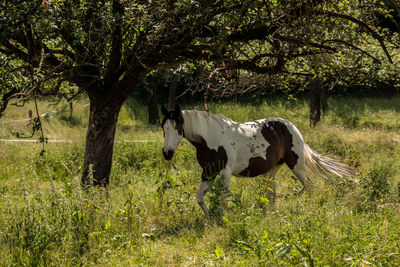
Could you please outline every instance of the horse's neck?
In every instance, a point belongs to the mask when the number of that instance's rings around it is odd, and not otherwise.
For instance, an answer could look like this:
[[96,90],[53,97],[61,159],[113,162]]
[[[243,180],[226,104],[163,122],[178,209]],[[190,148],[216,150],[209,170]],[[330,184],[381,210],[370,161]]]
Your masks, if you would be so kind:
[[207,116],[207,112],[198,111],[186,110],[182,112],[182,114],[184,121],[183,128],[184,132],[184,136],[188,141],[193,142],[198,142],[202,140],[200,139],[206,140],[215,132],[219,130],[221,126],[217,124],[213,118]]

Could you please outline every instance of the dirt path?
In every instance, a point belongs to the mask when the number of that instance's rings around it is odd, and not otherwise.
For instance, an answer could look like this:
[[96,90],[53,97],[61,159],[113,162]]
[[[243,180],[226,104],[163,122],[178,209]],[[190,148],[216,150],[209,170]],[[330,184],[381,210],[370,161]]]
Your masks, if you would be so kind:
[[[0,142],[20,142],[35,143],[39,143],[39,140],[27,139],[0,139]],[[124,140],[122,141],[115,141],[115,143],[142,143],[151,142],[155,142],[158,140]],[[75,143],[74,141],[70,140],[48,140],[48,143]]]
[[[24,119],[15,120],[9,121],[0,121],[0,124],[4,124],[17,123],[31,120],[34,118],[26,118]],[[44,117],[50,114],[53,114],[65,112],[67,111],[49,111],[51,112],[47,112],[40,115],[40,117]]]
[[[0,142],[16,142],[35,143],[39,143],[39,140],[33,139],[0,139]],[[151,142],[155,142],[158,140],[123,140],[121,141],[115,141],[115,143],[142,143]],[[9,121],[0,121],[0,124],[9,124],[14,123],[25,122],[33,119],[31,118],[26,118],[24,119],[15,120]],[[75,141],[69,140],[49,140],[46,142],[51,143],[75,143]],[[67,111],[51,111],[41,114],[40,117],[44,117],[50,114],[53,114],[65,112]],[[88,107],[89,104],[84,105]]]

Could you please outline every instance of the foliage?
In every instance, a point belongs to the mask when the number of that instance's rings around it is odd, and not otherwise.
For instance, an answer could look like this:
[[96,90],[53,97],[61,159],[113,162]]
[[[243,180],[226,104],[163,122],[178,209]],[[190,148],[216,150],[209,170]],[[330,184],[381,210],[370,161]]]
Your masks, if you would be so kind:
[[383,203],[385,199],[391,195],[391,188],[395,188],[395,184],[391,184],[391,178],[397,174],[397,163],[396,158],[392,157],[393,158],[376,157],[378,158],[372,160],[371,164],[371,168],[368,172],[364,180],[364,186],[365,192],[369,202],[373,203],[377,201],[382,201]]
[[[325,1],[318,0],[302,1],[185,1],[132,1],[113,0],[91,1],[58,1],[37,0],[28,2],[9,0],[1,2],[0,47],[0,60],[7,63],[0,68],[1,79],[6,81],[0,91],[1,114],[10,98],[28,98],[34,94],[56,94],[71,99],[85,91],[89,98],[91,107],[82,180],[85,185],[89,166],[93,166],[96,184],[108,184],[112,157],[102,158],[113,150],[114,131],[121,106],[132,92],[151,74],[187,63],[191,66],[201,66],[206,69],[224,70],[224,79],[236,82],[232,95],[260,86],[238,85],[237,70],[279,77],[267,79],[286,89],[305,84],[314,79],[323,79],[331,87],[341,81],[355,79],[349,73],[366,83],[371,73],[377,73],[378,81],[397,87],[399,79],[396,72],[398,61],[391,56],[397,48],[398,33],[394,27],[375,27],[389,20],[393,23],[397,21],[398,5],[389,0],[379,2],[372,0],[365,1],[347,0]],[[396,62],[396,67],[375,67],[378,62]],[[378,75],[383,69],[386,75]],[[386,29],[395,34],[386,34]]]
[[[3,82],[2,94],[12,91],[22,93],[17,96],[28,96],[33,90],[50,93],[62,93],[71,98],[79,92],[74,88],[68,93],[66,83],[78,85],[79,90],[92,91],[91,87],[100,88],[99,80],[108,86],[118,82],[137,85],[150,73],[186,62],[193,67],[202,65],[209,69],[219,65],[247,70],[240,75],[248,76],[252,72],[268,75],[269,82],[287,89],[292,84],[305,84],[297,80],[321,78],[332,84],[349,82],[355,78],[368,84],[368,75],[375,75],[373,81],[398,85],[398,76],[395,72],[399,62],[392,53],[397,50],[399,7],[394,1],[307,1],[300,3],[293,1],[241,1],[217,1],[209,3],[202,1],[150,2],[102,1],[98,2],[82,1],[38,1],[27,4],[23,1],[6,1],[2,4],[1,39],[1,59],[5,63],[1,69]],[[116,90],[123,94],[125,86],[121,84]],[[386,64],[386,56],[394,65]]]

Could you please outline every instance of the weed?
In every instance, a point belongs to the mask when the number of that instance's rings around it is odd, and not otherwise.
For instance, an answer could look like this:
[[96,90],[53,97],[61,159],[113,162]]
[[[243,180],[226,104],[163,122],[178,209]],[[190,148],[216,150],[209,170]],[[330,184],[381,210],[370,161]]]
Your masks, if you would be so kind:
[[366,175],[362,180],[364,190],[368,203],[372,203],[376,205],[377,201],[382,202],[389,198],[391,193],[391,189],[390,182],[393,181],[394,176],[397,174],[397,166],[396,162],[394,158],[377,157],[372,160],[372,163],[370,169]]
[[36,157],[35,162],[35,171],[40,178],[45,180],[52,179],[50,180],[59,179],[63,181],[69,181],[72,177],[80,172],[81,167],[83,163],[83,149],[79,147],[72,147],[62,151],[50,151],[42,156]]

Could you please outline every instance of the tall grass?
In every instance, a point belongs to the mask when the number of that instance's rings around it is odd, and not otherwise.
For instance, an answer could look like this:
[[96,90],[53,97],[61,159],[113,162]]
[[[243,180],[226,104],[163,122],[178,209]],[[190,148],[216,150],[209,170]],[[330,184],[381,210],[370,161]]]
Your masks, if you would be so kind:
[[[257,104],[245,103],[212,103],[209,107],[213,113],[223,113],[237,121],[245,121],[268,117],[283,117],[295,123],[310,146],[320,153],[343,160],[347,164],[359,169],[360,184],[353,184],[339,179],[334,183],[312,176],[315,185],[313,191],[298,195],[301,186],[288,169],[283,167],[276,177],[278,196],[275,206],[267,206],[262,201],[262,177],[251,179],[233,178],[228,202],[223,213],[218,210],[218,186],[213,187],[205,198],[219,219],[212,223],[206,221],[194,198],[200,181],[201,170],[197,163],[194,148],[186,141],[182,142],[172,163],[163,161],[161,153],[162,133],[159,128],[146,126],[145,108],[133,102],[121,111],[116,141],[149,140],[153,142],[119,142],[115,145],[111,183],[108,189],[93,189],[88,192],[82,190],[79,182],[83,156],[87,109],[84,100],[77,104],[72,118],[62,117],[69,114],[57,114],[45,121],[44,129],[52,138],[74,140],[74,143],[48,144],[44,156],[39,156],[40,149],[37,144],[0,142],[0,260],[3,265],[53,266],[74,265],[128,266],[133,265],[238,265],[286,266],[290,265],[329,266],[357,265],[392,266],[400,263],[400,234],[399,149],[400,144],[393,142],[391,138],[399,135],[399,99],[379,100],[332,99],[330,109],[316,128],[309,128],[307,102],[303,100],[291,101],[279,99],[261,101]],[[24,124],[1,125],[1,138],[12,138],[12,131],[25,128]],[[20,113],[12,109],[3,120],[10,119]],[[203,108],[199,105],[184,108]]]

